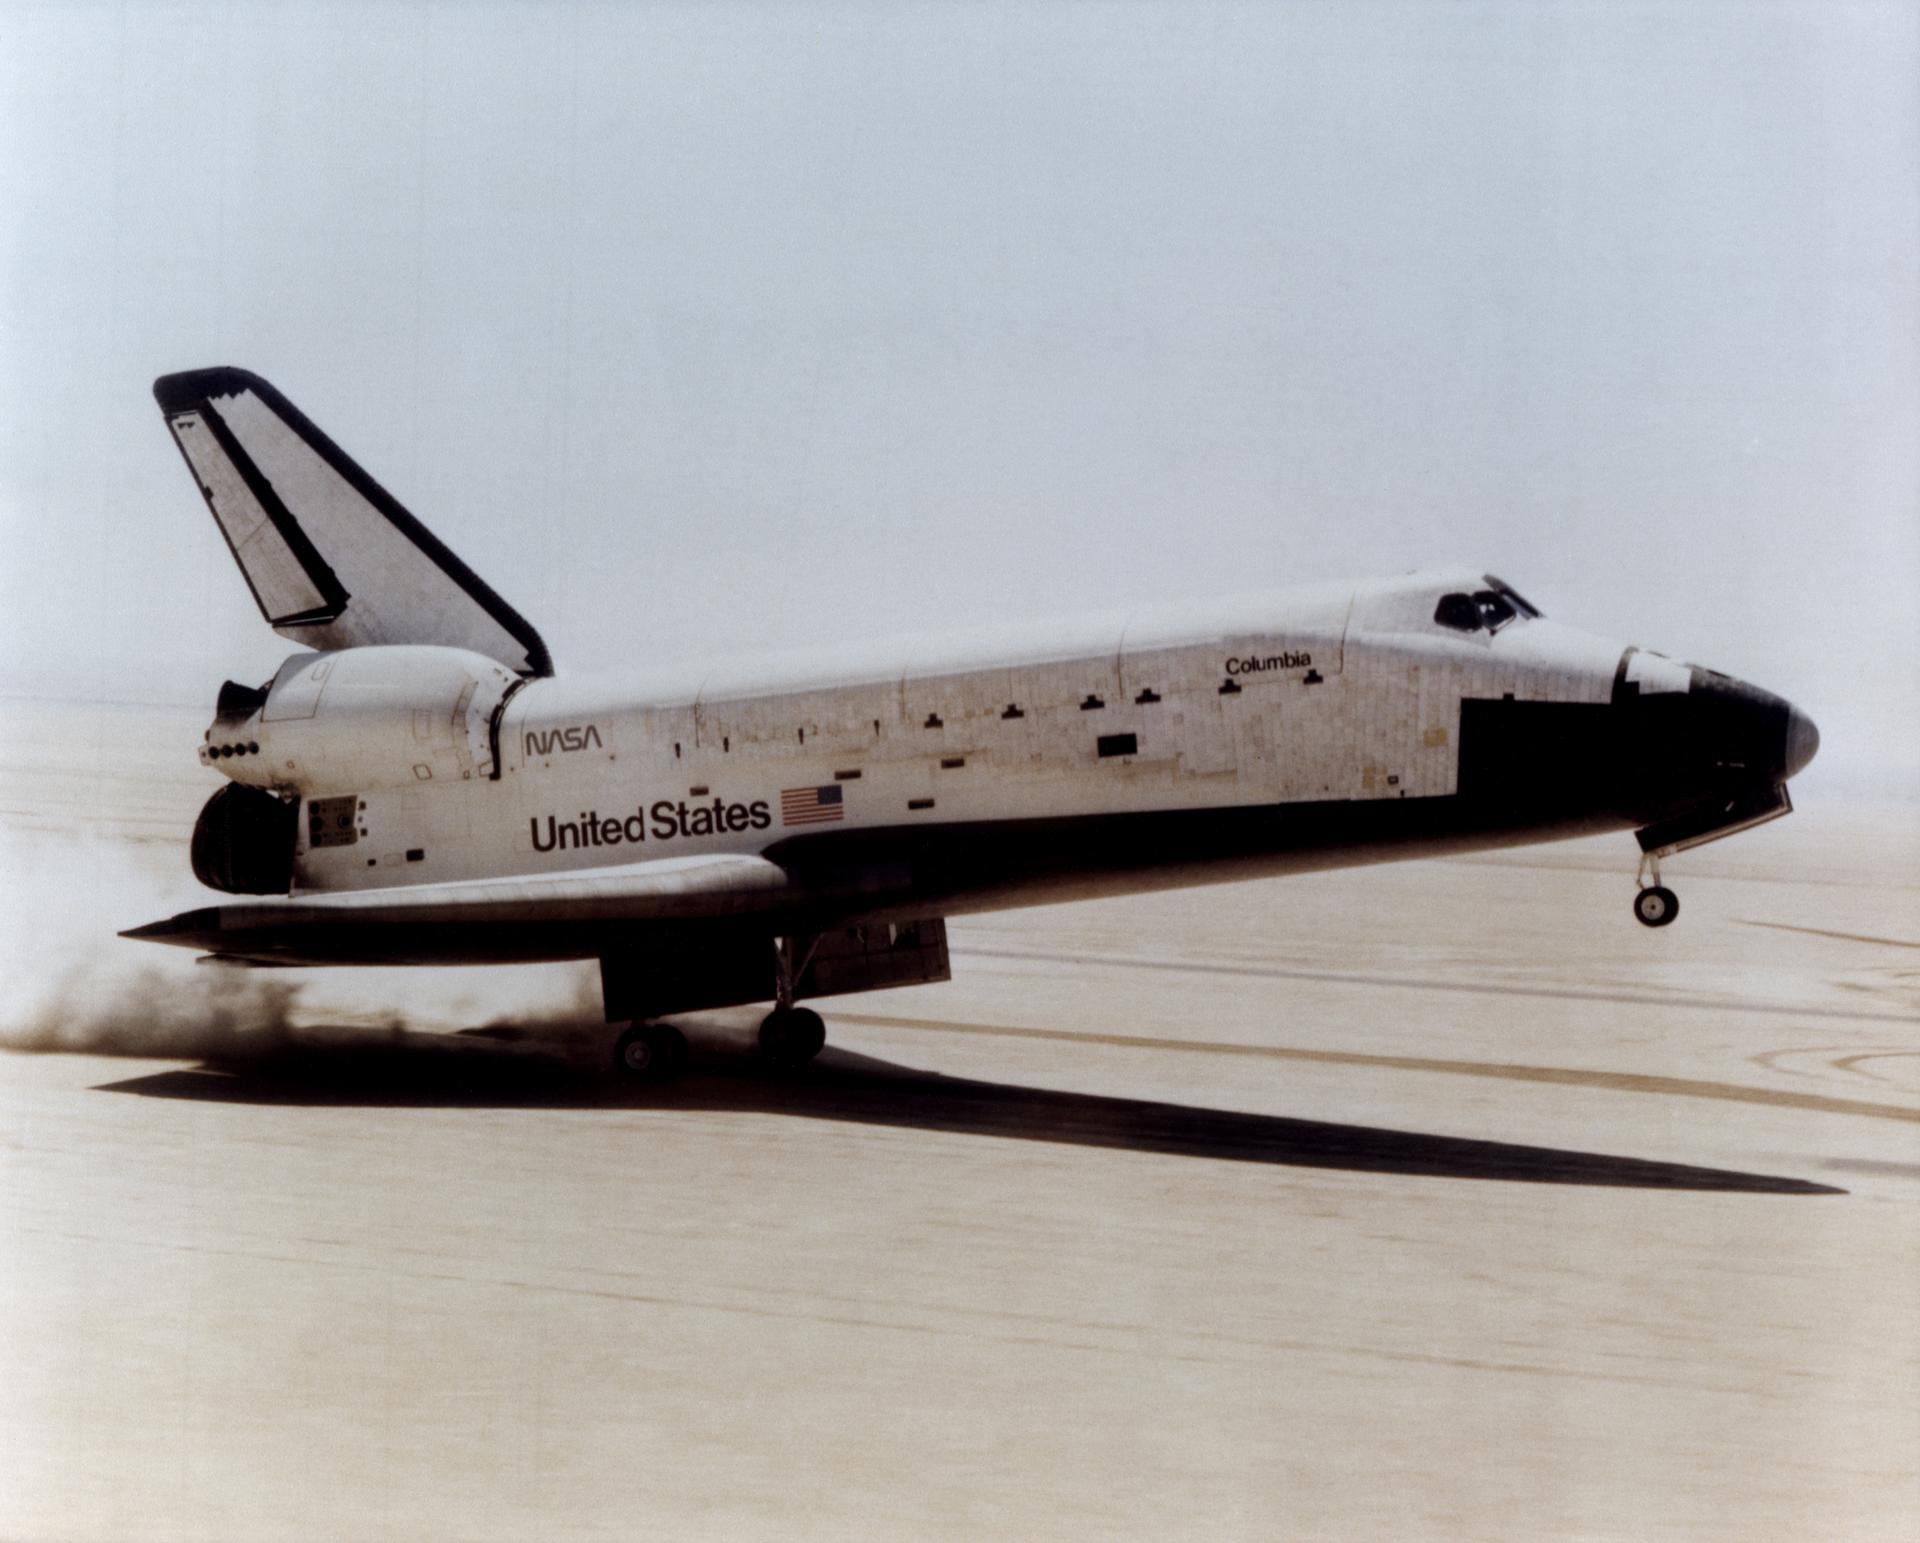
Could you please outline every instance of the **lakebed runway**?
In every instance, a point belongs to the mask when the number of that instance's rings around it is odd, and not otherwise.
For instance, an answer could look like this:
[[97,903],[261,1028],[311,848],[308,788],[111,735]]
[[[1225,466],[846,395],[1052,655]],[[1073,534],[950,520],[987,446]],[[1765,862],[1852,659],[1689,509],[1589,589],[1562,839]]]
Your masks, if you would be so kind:
[[[770,1080],[744,1054],[753,1013],[691,1017],[694,1072],[668,1091],[635,1091],[601,1072],[605,1035],[573,969],[278,973],[207,970],[111,934],[194,901],[183,839],[212,781],[189,762],[201,717],[9,704],[0,773],[6,1040],[55,1053],[0,1056],[0,1534],[23,1538],[958,1536],[1910,1538],[1920,1526],[1920,837],[1914,809],[1830,807],[1810,788],[1794,818],[1669,864],[1684,914],[1663,933],[1633,923],[1630,837],[956,922],[953,984],[825,1003],[833,1044],[810,1074]],[[181,767],[138,780],[92,768],[171,755]]]

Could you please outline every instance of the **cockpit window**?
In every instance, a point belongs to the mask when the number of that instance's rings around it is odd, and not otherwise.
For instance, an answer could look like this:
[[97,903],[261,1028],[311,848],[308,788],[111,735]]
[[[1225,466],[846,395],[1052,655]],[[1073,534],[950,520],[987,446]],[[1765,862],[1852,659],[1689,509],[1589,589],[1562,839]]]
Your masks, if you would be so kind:
[[1539,619],[1542,613],[1509,585],[1494,575],[1485,575],[1484,579],[1489,589],[1506,599],[1522,617]]
[[1504,596],[1492,590],[1486,590],[1475,593],[1472,599],[1481,620],[1489,632],[1496,632],[1516,619],[1519,614]]
[[1465,632],[1479,631],[1483,623],[1481,609],[1469,595],[1462,593],[1451,593],[1442,596],[1436,608],[1434,619],[1439,625]]

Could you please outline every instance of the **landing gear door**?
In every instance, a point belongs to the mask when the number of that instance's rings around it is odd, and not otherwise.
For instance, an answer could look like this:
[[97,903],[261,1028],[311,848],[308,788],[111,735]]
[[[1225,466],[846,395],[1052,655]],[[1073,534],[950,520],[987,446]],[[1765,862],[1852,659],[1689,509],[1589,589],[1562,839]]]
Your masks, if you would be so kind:
[[796,998],[828,996],[899,986],[947,981],[951,976],[944,919],[926,918],[904,922],[866,924],[818,936],[795,983]]

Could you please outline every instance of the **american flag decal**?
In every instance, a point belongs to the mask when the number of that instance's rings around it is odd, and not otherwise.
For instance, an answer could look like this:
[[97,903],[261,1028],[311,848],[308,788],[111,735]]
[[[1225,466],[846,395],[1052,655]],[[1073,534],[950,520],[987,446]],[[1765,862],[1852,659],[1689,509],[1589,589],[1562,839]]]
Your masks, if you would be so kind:
[[784,790],[781,795],[782,825],[790,826],[839,821],[844,815],[843,788],[836,784]]

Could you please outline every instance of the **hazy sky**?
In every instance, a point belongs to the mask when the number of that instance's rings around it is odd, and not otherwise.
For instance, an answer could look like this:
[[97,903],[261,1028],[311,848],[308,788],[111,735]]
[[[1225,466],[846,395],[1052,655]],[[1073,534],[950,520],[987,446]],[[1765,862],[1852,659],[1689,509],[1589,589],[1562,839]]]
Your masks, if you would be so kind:
[[953,625],[1466,560],[1503,574],[1558,618],[1742,674],[1807,706],[1827,738],[1818,773],[1920,762],[1920,20],[1914,5],[1334,5],[888,6],[10,5],[0,18],[0,689],[209,702],[221,678],[263,679],[289,648],[266,631],[147,394],[157,373],[230,362],[270,377],[542,629],[562,670]]

